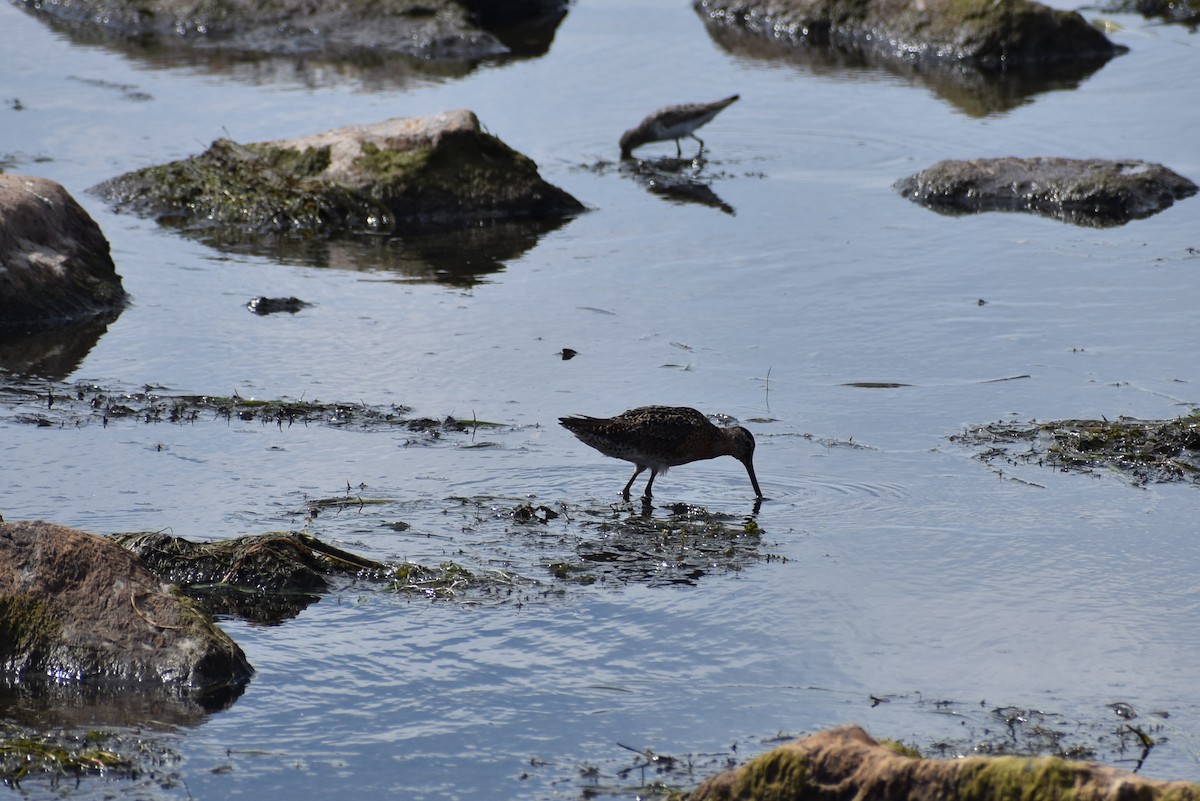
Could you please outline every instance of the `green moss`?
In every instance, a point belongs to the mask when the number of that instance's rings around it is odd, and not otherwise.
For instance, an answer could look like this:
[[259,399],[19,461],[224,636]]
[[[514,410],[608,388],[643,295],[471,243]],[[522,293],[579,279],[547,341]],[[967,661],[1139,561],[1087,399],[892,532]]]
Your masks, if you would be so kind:
[[31,773],[38,772],[74,775],[108,772],[117,769],[126,772],[131,770],[133,764],[130,759],[112,751],[97,747],[98,740],[89,736],[82,741],[89,747],[79,747],[79,743],[66,744],[28,737],[0,738],[0,778],[16,783]]
[[295,176],[310,177],[317,177],[328,168],[331,162],[331,151],[329,147],[309,148],[301,150],[264,145],[249,145],[245,148],[250,152],[256,153],[272,168]]
[[475,577],[473,573],[462,566],[452,562],[444,562],[435,568],[412,563],[406,563],[393,570],[393,583],[391,589],[396,592],[417,592],[436,599],[451,598],[474,583]]
[[22,657],[44,649],[48,643],[53,642],[61,630],[61,622],[41,600],[28,596],[16,596],[0,598],[0,663],[6,663],[15,657]]
[[960,764],[955,783],[957,797],[962,801],[1074,801],[1076,780],[1080,767],[1054,757],[1032,758],[1012,757],[980,758],[965,760]]
[[403,151],[380,148],[372,144],[365,144],[354,165],[377,181],[372,199],[392,209],[398,216],[433,217],[452,212],[458,214],[465,208],[475,208],[486,214],[525,195],[539,179],[534,163],[490,135],[479,133],[458,135],[442,141],[438,147]]
[[214,640],[220,643],[224,648],[235,647],[231,638],[222,630],[213,624],[209,615],[203,606],[194,599],[184,594],[181,588],[176,585],[171,585],[171,590],[179,604],[180,610],[180,627],[190,632],[198,635],[207,634]]
[[809,775],[808,760],[802,752],[794,749],[778,748],[760,756],[748,763],[742,773],[736,798],[751,798],[757,801],[781,801],[803,796],[800,790],[808,783]]
[[302,151],[265,145],[243,145],[221,138],[200,156],[137,171],[105,183],[101,188],[110,199],[138,210],[157,215],[162,222],[178,221],[190,226],[231,225],[260,233],[323,234],[333,230],[390,230],[393,219],[369,200],[346,188],[318,178],[331,159],[328,147]]
[[557,561],[548,564],[547,569],[554,578],[565,581],[571,581],[586,586],[596,583],[597,579],[596,575],[584,564]]
[[916,748],[896,740],[879,740],[880,745],[898,755],[917,759],[921,758],[921,754]]
[[367,173],[378,175],[384,183],[401,185],[415,176],[419,176],[426,168],[433,152],[432,148],[401,150],[380,148],[372,143],[364,143],[361,155],[355,159],[355,165]]

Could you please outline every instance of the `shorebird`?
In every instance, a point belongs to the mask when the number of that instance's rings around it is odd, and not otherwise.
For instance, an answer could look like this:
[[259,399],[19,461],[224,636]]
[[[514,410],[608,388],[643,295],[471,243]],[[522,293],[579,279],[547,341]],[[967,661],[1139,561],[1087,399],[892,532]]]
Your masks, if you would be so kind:
[[677,157],[682,155],[679,139],[689,136],[699,142],[702,150],[705,143],[693,134],[696,129],[712,120],[720,111],[740,98],[737,94],[723,99],[709,103],[701,103],[671,106],[659,110],[649,115],[637,126],[625,132],[620,139],[621,155],[622,159],[631,158],[633,149],[649,142],[674,140],[677,146]]
[[583,442],[608,456],[632,462],[636,467],[622,494],[628,501],[633,482],[647,467],[652,471],[643,496],[651,499],[652,484],[659,473],[665,473],[670,467],[726,455],[733,456],[745,466],[757,498],[763,498],[751,460],[756,445],[752,434],[743,427],[719,428],[699,411],[686,407],[648,406],[632,409],[610,418],[571,416],[560,418],[560,423]]

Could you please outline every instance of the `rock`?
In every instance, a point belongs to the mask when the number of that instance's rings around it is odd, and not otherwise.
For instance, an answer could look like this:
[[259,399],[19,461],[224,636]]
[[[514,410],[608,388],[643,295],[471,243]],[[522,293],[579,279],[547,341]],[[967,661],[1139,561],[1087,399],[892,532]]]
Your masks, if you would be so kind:
[[297,615],[329,588],[328,576],[384,576],[388,570],[383,564],[348,552],[305,534],[261,534],[211,542],[194,542],[158,531],[133,531],[126,534],[113,534],[113,541],[137,555],[140,561],[160,578],[179,585],[180,590],[217,614],[237,616],[264,625],[274,625]]
[[137,555],[138,559],[162,579],[179,585],[180,589],[212,611],[270,625],[292,617],[319,599],[319,593],[330,588],[326,576],[336,574],[359,576],[384,575],[388,571],[384,565],[344,551],[303,533],[250,535],[222,541],[195,542],[161,532],[131,532],[113,535],[112,540]]
[[116,206],[188,228],[211,229],[214,225],[249,233],[314,234],[326,236],[346,232],[397,233],[432,228],[464,227],[497,220],[562,218],[584,209],[574,197],[542,180],[533,161],[481,130],[478,119],[470,111],[458,110],[424,118],[397,118],[369,125],[349,126],[302,138],[245,145],[219,139],[204,154],[186,160],[148,168],[114,178],[94,188]]
[[1000,3],[989,0],[695,0],[695,8],[710,29],[734,28],[752,36],[784,41],[796,45],[829,45],[838,49],[871,51],[893,60],[928,60],[972,65],[986,70],[1005,71],[1024,66],[1083,61],[1103,61],[1128,49],[1114,44],[1076,12],[1055,10],[1032,0],[1010,0]]
[[312,305],[294,296],[269,298],[264,296],[256,296],[246,303],[248,310],[255,314],[262,316],[283,312],[294,314]]
[[66,325],[97,316],[114,317],[125,305],[127,297],[110,255],[110,246],[95,222],[61,185],[47,179],[10,174],[0,175],[0,334],[15,333]]
[[1010,158],[959,161],[946,160],[897,182],[894,188],[911,200],[945,214],[962,214],[996,210],[1030,211],[1079,225],[1094,227],[1110,227],[1153,215],[1171,206],[1175,201],[1197,194],[1196,184],[1161,165],[1139,161],[1084,160],[1059,158]]
[[759,756],[743,766],[709,778],[686,797],[690,801],[841,801],[845,799],[869,799],[873,801],[908,801],[912,799],[960,799],[964,801],[1007,798],[1094,801],[1126,799],[1185,801],[1200,801],[1200,785],[1182,782],[1153,781],[1113,767],[1052,757],[973,757],[939,760],[918,758],[898,748],[881,745],[856,726],[843,726],[792,742]]
[[23,683],[80,684],[135,689],[142,693],[155,688],[211,697],[239,691],[253,671],[242,651],[198,606],[151,573],[131,552],[104,538],[49,523],[38,522],[0,523],[0,674]]
[[821,75],[878,71],[925,88],[966,115],[974,118],[1006,112],[1028,104],[1040,94],[1074,89],[1106,63],[1093,60],[1030,65],[997,71],[957,61],[910,58],[899,52],[865,43],[862,47],[809,46],[803,43],[751,31],[743,27],[710,22],[709,35],[716,44],[740,60],[759,60],[791,67],[804,73]]
[[1165,22],[1189,25],[1193,27],[1200,23],[1200,0],[1110,0],[1100,4],[1099,9],[1106,13],[1138,13],[1148,18],[1156,18]]
[[216,0],[156,0],[152,3],[135,0],[73,0],[69,2],[43,2],[39,0],[19,0],[18,4],[78,33],[133,41],[160,48],[174,44],[233,52],[297,56],[339,54],[344,56],[396,53],[427,59],[446,60],[479,59],[508,53],[509,49],[491,29],[501,29],[565,15],[564,0],[511,0],[485,3],[450,0],[378,0],[368,3],[314,3],[307,0],[265,0],[259,3]]

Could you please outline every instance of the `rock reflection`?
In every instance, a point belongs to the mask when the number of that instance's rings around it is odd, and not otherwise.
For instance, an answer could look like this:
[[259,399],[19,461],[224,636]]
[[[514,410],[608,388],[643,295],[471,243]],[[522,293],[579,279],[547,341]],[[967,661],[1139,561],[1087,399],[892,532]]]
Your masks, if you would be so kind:
[[706,27],[712,40],[731,54],[752,59],[796,66],[818,75],[839,75],[861,73],[866,78],[879,73],[895,76],[929,89],[938,97],[968,116],[979,117],[1005,113],[1032,102],[1037,95],[1049,92],[1075,89],[1107,62],[1107,58],[1033,65],[1028,68],[1013,67],[1002,72],[986,71],[964,63],[950,63],[916,59],[835,45],[795,44],[749,33],[723,25],[710,24]]
[[539,57],[548,52],[558,27],[566,15],[566,5],[552,2],[504,6],[500,12],[485,8],[473,13],[460,7],[438,3],[405,9],[399,1],[383,9],[357,8],[352,4],[330,10],[292,2],[293,8],[241,10],[207,23],[194,8],[182,7],[175,14],[167,4],[148,13],[122,13],[107,6],[88,13],[91,0],[66,7],[25,1],[17,4],[78,45],[102,47],[154,68],[190,68],[255,84],[289,84],[313,87],[353,82],[371,91],[391,91],[429,80],[462,78],[481,66]]
[[6,676],[0,679],[0,720],[22,726],[53,727],[60,728],[106,726],[134,726],[152,721],[165,726],[197,726],[210,714],[229,708],[244,692],[246,684],[221,688],[220,692],[205,695],[185,692],[147,692],[143,689],[111,688],[95,683],[56,683],[49,679],[40,680],[27,676],[18,677]]
[[327,239],[288,238],[197,231],[185,233],[220,251],[254,256],[287,263],[344,270],[390,274],[398,281],[441,284],[449,287],[468,288],[487,282],[487,276],[503,272],[508,262],[518,259],[534,248],[543,236],[565,225],[567,219],[494,222],[456,230],[433,230],[396,237],[386,236],[350,236]]
[[0,333],[0,369],[19,375],[60,381],[75,372],[108,328],[119,316],[119,312],[115,312],[52,329],[28,331],[7,331]]

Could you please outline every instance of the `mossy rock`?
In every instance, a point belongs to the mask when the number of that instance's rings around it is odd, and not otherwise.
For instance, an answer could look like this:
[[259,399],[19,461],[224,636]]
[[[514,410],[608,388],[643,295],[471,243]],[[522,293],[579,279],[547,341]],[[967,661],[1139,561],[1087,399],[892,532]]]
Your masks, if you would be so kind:
[[853,798],[880,801],[908,801],[912,799],[957,799],[961,801],[993,801],[997,799],[1023,799],[1027,801],[1103,801],[1121,799],[1144,801],[1200,801],[1200,784],[1156,781],[1108,766],[1053,757],[973,757],[961,759],[920,759],[879,744],[857,726],[842,726],[781,746],[754,759],[745,765],[709,778],[687,797],[689,801],[837,801]]
[[542,180],[533,161],[483,131],[473,112],[459,110],[424,118],[397,118],[370,125],[344,127],[308,137],[243,145],[222,138],[199,156],[122,175],[93,188],[116,207],[188,229],[226,228],[250,233],[328,236],[345,233],[399,233],[485,224],[490,221],[561,219],[584,209],[575,198]]

